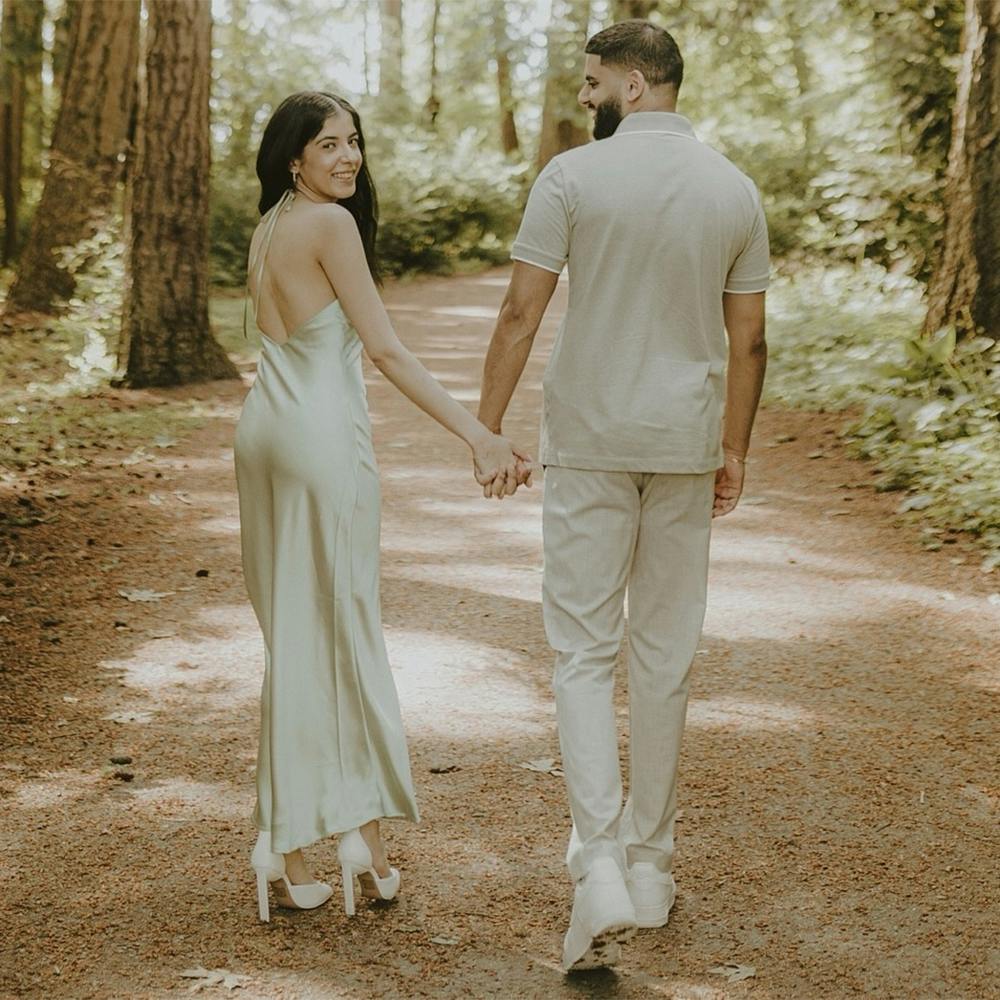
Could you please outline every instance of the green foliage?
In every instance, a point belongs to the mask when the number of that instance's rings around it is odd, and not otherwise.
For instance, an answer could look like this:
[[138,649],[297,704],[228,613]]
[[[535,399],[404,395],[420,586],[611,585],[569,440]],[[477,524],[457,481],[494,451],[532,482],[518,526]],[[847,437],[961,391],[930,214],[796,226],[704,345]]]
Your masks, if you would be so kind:
[[124,282],[124,251],[116,221],[91,238],[63,251],[61,264],[76,276],[76,290],[62,314],[43,328],[19,330],[14,336],[0,338],[0,412],[7,414],[0,427],[0,451],[8,468],[28,468],[40,463],[68,467],[88,464],[91,448],[115,447],[123,450],[189,429],[199,418],[192,406],[177,406],[166,410],[131,404],[110,406],[100,394],[117,369],[114,348],[119,336]]
[[378,188],[381,206],[379,253],[387,273],[397,275],[412,272],[448,272],[472,266],[506,261],[521,216],[526,168],[507,161],[499,152],[483,148],[475,132],[468,129],[451,142],[442,142],[431,133],[408,138],[400,131],[383,130],[369,145],[369,158]]
[[259,220],[256,204],[260,194],[259,184],[241,171],[228,172],[218,170],[213,173],[209,225],[211,251],[210,255],[211,277],[213,284],[226,287],[242,287],[246,280],[247,257],[252,235]]
[[885,283],[887,277],[869,272],[828,271],[799,277],[775,288],[767,394],[771,400],[823,410],[851,409],[854,413],[844,433],[854,453],[875,461],[880,471],[879,489],[908,491],[899,512],[917,512],[935,528],[968,532],[979,538],[987,551],[983,569],[1000,567],[1000,345],[985,336],[958,341],[950,328],[929,339],[917,336],[923,307],[914,285]]
[[53,323],[53,333],[79,346],[64,357],[72,372],[49,386],[47,391],[62,395],[72,391],[85,390],[107,382],[116,371],[115,347],[120,334],[122,311],[122,292],[125,280],[125,250],[120,238],[120,222],[115,220],[97,231],[94,236],[62,251],[60,265],[75,276],[75,292],[65,309]]

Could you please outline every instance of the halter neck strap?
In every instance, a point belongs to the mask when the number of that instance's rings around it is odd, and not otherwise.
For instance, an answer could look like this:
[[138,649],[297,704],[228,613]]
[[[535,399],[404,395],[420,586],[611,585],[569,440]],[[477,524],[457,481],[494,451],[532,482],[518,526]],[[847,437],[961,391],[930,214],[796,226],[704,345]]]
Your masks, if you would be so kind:
[[255,282],[256,292],[256,301],[253,300],[250,288],[250,274],[253,268],[253,262],[248,255],[247,277],[243,308],[243,329],[245,340],[247,336],[247,311],[248,300],[253,302],[255,323],[261,291],[261,284],[267,255],[276,225],[282,211],[290,209],[295,193],[294,188],[289,188],[282,195],[276,203],[265,215],[266,220],[264,232],[257,255],[256,278]]

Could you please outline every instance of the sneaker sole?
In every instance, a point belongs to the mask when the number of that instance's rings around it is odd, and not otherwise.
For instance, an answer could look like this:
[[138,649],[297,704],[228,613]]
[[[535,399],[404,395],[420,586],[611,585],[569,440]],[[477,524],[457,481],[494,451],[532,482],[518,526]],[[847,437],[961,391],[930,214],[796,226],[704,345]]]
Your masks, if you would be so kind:
[[636,913],[637,919],[637,926],[642,929],[655,928],[666,926],[669,920],[669,910],[665,911],[661,909],[645,910],[645,911],[637,909]]
[[586,952],[566,969],[567,972],[584,971],[615,966],[620,960],[620,945],[633,937],[636,932],[636,925],[631,923],[612,924],[597,934],[592,939]]

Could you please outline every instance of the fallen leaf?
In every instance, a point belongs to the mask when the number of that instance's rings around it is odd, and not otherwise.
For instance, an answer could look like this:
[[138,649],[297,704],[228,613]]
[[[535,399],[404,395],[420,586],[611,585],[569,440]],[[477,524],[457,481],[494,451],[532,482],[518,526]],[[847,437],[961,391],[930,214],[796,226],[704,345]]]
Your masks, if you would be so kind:
[[148,499],[149,503],[153,505],[163,505],[163,497],[155,493],[150,493]]
[[430,943],[449,946],[455,945],[459,942],[457,938],[440,935],[432,938]]
[[196,993],[207,987],[211,987],[220,985],[231,991],[242,986],[250,980],[248,976],[238,975],[225,968],[207,970],[200,966],[195,968],[184,970],[179,974],[183,978],[197,980],[190,988],[189,992]]
[[172,595],[175,592],[157,592],[152,590],[140,588],[121,589],[117,593],[131,602],[153,602],[158,601],[163,597]]
[[553,759],[537,759],[524,762],[517,765],[521,768],[536,772],[557,775],[563,775],[563,768]]
[[816,451],[808,454],[807,457],[809,459],[821,459],[826,457],[825,453],[821,451]]
[[173,491],[173,496],[185,504],[189,505],[193,504],[188,494],[183,491]]
[[743,965],[729,962],[718,966],[713,967],[708,970],[711,974],[720,975],[726,977],[729,982],[734,983],[755,977],[756,973],[755,967],[747,965]]
[[987,602],[992,605],[1000,605],[1000,593],[991,593],[987,598]]
[[160,434],[154,439],[153,444],[159,448],[168,448],[176,446],[179,442],[178,439],[169,436],[165,434]]
[[768,499],[761,497],[745,497],[740,499],[740,506],[752,506],[765,505],[769,503]]
[[158,630],[150,633],[150,639],[166,639],[176,636],[176,632],[168,630]]
[[461,769],[458,765],[451,764],[443,765],[436,765],[429,768],[431,774],[445,774],[455,772]]
[[120,465],[127,466],[138,464],[148,459],[149,456],[143,447],[138,447],[132,452],[130,456],[121,460]]

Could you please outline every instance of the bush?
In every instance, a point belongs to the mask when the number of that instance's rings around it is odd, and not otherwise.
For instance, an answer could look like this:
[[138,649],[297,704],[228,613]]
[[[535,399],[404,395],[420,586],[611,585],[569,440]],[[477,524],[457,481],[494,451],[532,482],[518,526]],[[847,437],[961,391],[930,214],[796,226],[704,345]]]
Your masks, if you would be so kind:
[[843,433],[852,451],[879,464],[878,489],[908,491],[899,508],[901,513],[913,511],[930,523],[928,546],[940,546],[935,537],[943,529],[968,532],[980,539],[987,551],[982,567],[984,571],[1000,565],[1000,345],[983,336],[956,342],[954,330],[943,330],[931,339],[917,335],[923,308],[917,285],[891,281],[885,273],[871,268],[856,272],[834,270],[804,275],[776,286],[771,319],[771,358],[766,389],[768,399],[821,410],[855,410]]
[[416,272],[451,272],[469,265],[505,262],[520,220],[527,181],[527,167],[512,164],[500,154],[483,148],[474,131],[466,130],[451,144],[426,134],[413,138],[381,133],[379,147],[389,140],[393,151],[381,148],[371,155],[381,206],[379,249],[385,272],[394,275]]
[[[428,133],[403,132],[399,127],[379,126],[369,140],[368,154],[380,201],[379,253],[386,275],[426,272],[448,273],[466,268],[505,262],[521,216],[527,184],[527,167],[515,164],[484,146],[475,130],[467,130],[450,142]],[[221,286],[240,286],[244,283],[248,245],[259,218],[256,207],[259,190],[255,179],[220,170],[213,180],[211,208],[212,279]]]

